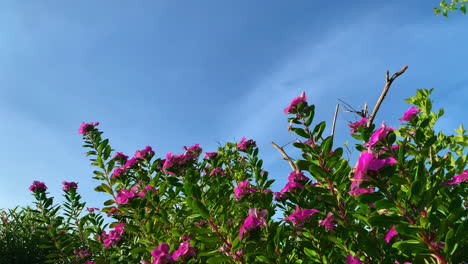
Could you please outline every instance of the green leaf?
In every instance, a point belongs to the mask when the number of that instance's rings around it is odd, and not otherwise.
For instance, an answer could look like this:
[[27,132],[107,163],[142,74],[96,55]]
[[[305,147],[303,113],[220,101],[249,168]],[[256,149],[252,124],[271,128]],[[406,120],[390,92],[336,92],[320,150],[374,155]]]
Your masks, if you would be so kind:
[[328,154],[331,150],[333,146],[333,137],[330,136],[326,138],[323,142],[321,146],[322,150],[324,154]]
[[298,135],[305,138],[309,138],[309,135],[308,134],[304,129],[300,128],[292,128],[293,131]]
[[212,257],[206,260],[206,263],[208,264],[225,263],[229,263],[232,259],[230,257],[224,256],[214,256],[216,257]]
[[113,192],[112,191],[108,185],[104,183],[102,183],[102,184],[96,187],[95,186],[95,191],[100,192],[105,192],[112,195]]
[[393,247],[403,252],[408,255],[413,255],[418,253],[427,252],[428,250],[426,246],[421,242],[417,240],[408,240],[404,241],[400,241],[393,244],[392,247]]
[[194,200],[192,204],[194,210],[200,214],[204,219],[208,219],[209,217],[209,212],[205,205],[198,200]]

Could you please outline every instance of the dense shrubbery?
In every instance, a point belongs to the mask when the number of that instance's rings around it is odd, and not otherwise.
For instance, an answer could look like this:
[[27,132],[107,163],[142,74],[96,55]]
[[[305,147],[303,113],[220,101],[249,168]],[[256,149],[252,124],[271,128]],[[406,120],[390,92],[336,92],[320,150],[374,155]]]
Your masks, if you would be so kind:
[[[62,263],[313,263],[458,263],[467,260],[467,189],[468,173],[465,149],[468,139],[462,126],[456,134],[448,136],[434,130],[434,125],[443,112],[434,113],[429,98],[430,90],[418,90],[417,95],[407,100],[413,106],[402,116],[403,125],[396,130],[384,123],[376,129],[374,124],[366,118],[350,125],[352,136],[363,143],[356,145],[356,149],[361,153],[355,167],[342,157],[343,148],[333,148],[333,137],[324,135],[325,121],[314,125],[314,105],[308,104],[305,94],[295,98],[284,111],[289,115],[289,128],[300,137],[293,145],[303,154],[294,162],[283,152],[293,169],[284,188],[279,193],[269,190],[273,182],[264,170],[255,141],[243,138],[239,143],[228,143],[217,151],[203,154],[199,146],[184,147],[181,154],[167,153],[166,158],[157,157],[150,146],[136,152],[131,159],[119,151],[113,155],[108,139],[104,139],[97,123],[82,124],[79,131],[83,136],[92,164],[97,167],[93,178],[102,182],[95,191],[108,193],[112,199],[105,202],[101,211],[114,220],[107,230],[102,216],[93,208],[82,214],[85,204],[80,201],[76,184],[64,182],[65,204],[55,206],[43,183],[35,181],[30,188],[38,201],[34,216],[36,228],[41,247],[53,251],[48,257],[49,262]],[[285,214],[278,220],[277,214]]]
[[17,208],[4,211],[0,211],[0,264],[15,264],[40,263],[44,261],[47,255],[53,252],[53,249],[41,248],[38,242],[48,239],[47,234],[38,230],[41,228],[41,224],[35,221],[35,217],[32,209],[28,207],[29,208]]

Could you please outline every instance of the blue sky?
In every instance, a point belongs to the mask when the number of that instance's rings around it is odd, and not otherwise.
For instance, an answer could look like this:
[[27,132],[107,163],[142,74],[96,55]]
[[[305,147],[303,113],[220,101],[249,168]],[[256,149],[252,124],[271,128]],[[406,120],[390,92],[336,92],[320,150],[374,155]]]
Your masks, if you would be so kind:
[[[218,144],[240,139],[244,136],[257,140],[266,170],[277,180],[276,191],[282,187],[289,171],[288,165],[268,143],[274,141],[281,145],[295,138],[287,132],[286,117],[282,111],[293,97],[306,90],[310,102],[317,105],[317,120],[331,120],[338,97],[359,108],[365,101],[373,106],[384,84],[384,74],[387,69],[393,73],[406,64],[411,67],[394,84],[375,121],[385,120],[394,126],[408,107],[403,99],[413,95],[417,88],[436,88],[434,95],[435,107],[444,107],[447,115],[440,121],[440,128],[448,132],[468,121],[463,103],[468,93],[467,61],[468,18],[455,13],[448,19],[434,16],[432,8],[438,1],[352,1],[269,0],[203,1],[10,1],[0,3],[0,113],[2,141],[0,155],[0,208],[30,204],[32,200],[28,187],[33,180],[45,181],[53,196],[61,196],[61,181],[78,181],[80,191],[91,206],[100,207],[106,196],[93,191],[96,181],[91,179],[93,169],[85,156],[77,129],[82,121],[100,121],[100,127],[111,140],[112,148],[130,155],[150,144],[160,157],[171,151],[180,154],[182,146],[200,143],[205,151],[215,151]],[[347,122],[356,120],[353,115],[340,112],[338,120],[336,147],[349,140]]]

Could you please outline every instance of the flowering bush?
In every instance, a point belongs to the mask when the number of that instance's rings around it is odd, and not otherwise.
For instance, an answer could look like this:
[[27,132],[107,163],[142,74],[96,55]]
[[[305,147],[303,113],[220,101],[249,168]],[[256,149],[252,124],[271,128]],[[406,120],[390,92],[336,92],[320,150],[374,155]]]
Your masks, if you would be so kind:
[[378,129],[366,118],[350,125],[352,136],[362,142],[355,145],[360,154],[356,165],[352,166],[343,156],[343,148],[333,148],[333,137],[324,135],[325,121],[312,126],[316,106],[308,103],[305,93],[294,99],[284,111],[289,117],[290,129],[300,136],[293,145],[301,151],[301,156],[292,163],[293,170],[287,177],[287,184],[280,192],[272,192],[270,188],[273,182],[264,169],[254,140],[243,138],[239,143],[228,143],[216,152],[207,152],[202,159],[202,150],[199,145],[183,148],[183,153],[157,157],[151,146],[137,152],[131,159],[118,151],[113,157],[109,139],[104,139],[97,123],[82,124],[80,130],[93,165],[97,167],[93,178],[101,182],[96,191],[110,194],[101,211],[113,220],[108,229],[99,213],[93,208],[82,214],[85,204],[80,202],[76,184],[64,182],[65,215],[58,214],[59,206],[54,206],[44,184],[36,181],[30,188],[37,200],[37,217],[50,239],[43,244],[56,250],[48,256],[51,262],[62,263],[297,263],[457,263],[468,260],[467,187],[468,175],[466,149],[468,138],[462,125],[454,136],[434,131],[435,122],[443,115],[443,110],[432,112],[432,103],[428,97],[432,90],[418,90],[416,95],[406,100],[413,105],[401,118],[402,127],[394,128],[382,123]]

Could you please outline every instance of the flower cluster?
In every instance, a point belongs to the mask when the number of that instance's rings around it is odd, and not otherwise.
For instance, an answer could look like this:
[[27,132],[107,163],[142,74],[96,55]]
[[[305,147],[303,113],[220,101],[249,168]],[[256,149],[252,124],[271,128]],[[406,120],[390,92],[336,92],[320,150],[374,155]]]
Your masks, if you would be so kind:
[[29,188],[29,190],[35,193],[38,192],[43,192],[47,190],[47,187],[44,182],[37,181],[33,181],[33,183]]
[[71,190],[76,190],[77,188],[77,183],[75,182],[71,182],[63,181],[62,183],[63,185],[62,190],[66,192],[67,192]]
[[114,228],[114,230],[109,231],[108,235],[105,231],[102,232],[101,237],[104,244],[104,247],[108,248],[109,247],[112,245],[116,246],[124,233],[124,229],[123,229],[126,224],[124,223],[118,223]]

